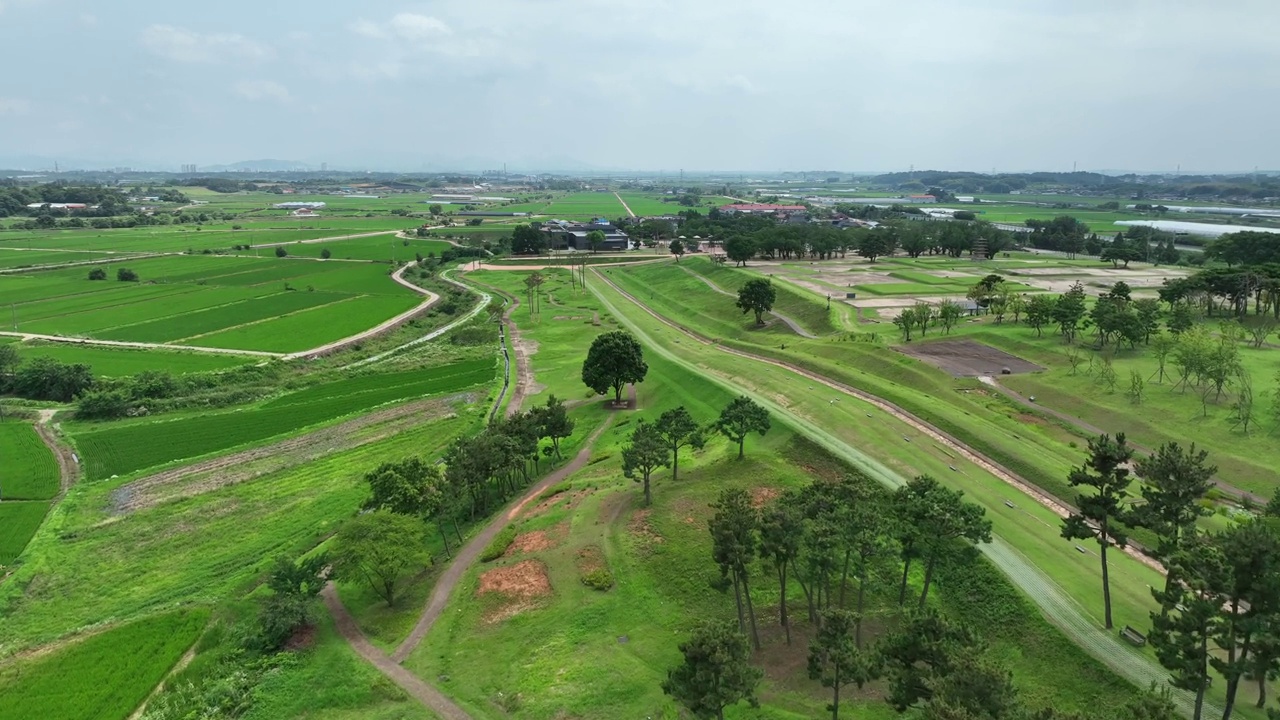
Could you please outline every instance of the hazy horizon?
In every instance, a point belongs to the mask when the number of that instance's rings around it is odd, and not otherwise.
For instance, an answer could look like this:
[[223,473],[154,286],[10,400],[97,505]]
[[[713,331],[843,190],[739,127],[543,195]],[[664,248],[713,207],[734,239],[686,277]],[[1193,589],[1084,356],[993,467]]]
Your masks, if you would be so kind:
[[357,4],[287,0],[266,5],[238,0],[188,7],[148,1],[110,6],[63,0],[0,0],[0,54],[15,76],[0,87],[0,164],[26,167],[52,160],[90,168],[117,165],[168,170],[190,163],[205,167],[268,158],[353,170],[434,171],[487,169],[597,171],[772,172],[810,168],[871,173],[920,169],[1012,172],[1029,170],[1215,173],[1280,169],[1280,145],[1269,125],[1280,105],[1279,48],[1272,40],[1280,29],[1280,6],[1258,0],[1233,0],[1210,7],[1175,7],[1153,2],[1023,2],[984,0],[962,5],[925,0],[904,6],[886,2],[708,3],[487,0]]

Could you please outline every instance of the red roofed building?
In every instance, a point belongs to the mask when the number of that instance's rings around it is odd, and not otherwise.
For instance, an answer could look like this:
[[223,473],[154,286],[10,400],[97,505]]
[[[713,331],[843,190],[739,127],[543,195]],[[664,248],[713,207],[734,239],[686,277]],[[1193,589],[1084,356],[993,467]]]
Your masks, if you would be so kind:
[[807,207],[800,205],[745,204],[729,204],[718,207],[719,212],[732,213],[739,212],[743,213],[766,214],[778,213],[807,212]]
[[907,198],[912,202],[922,204],[936,203],[937,199],[934,195],[925,194],[923,195],[911,195]]

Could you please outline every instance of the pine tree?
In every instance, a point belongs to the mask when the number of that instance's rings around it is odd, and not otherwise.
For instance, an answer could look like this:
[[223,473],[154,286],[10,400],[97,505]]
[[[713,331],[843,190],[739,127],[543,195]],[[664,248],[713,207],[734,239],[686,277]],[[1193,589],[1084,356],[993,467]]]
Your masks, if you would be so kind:
[[667,678],[662,684],[663,692],[672,697],[700,720],[724,720],[724,708],[745,701],[752,707],[758,707],[755,689],[763,675],[762,671],[749,665],[750,651],[746,638],[729,622],[707,622],[696,629],[693,637],[679,646],[684,661],[677,667],[668,671]]
[[1122,524],[1128,516],[1122,504],[1128,496],[1127,490],[1132,480],[1127,465],[1134,452],[1127,446],[1124,433],[1118,433],[1114,439],[1105,434],[1089,442],[1090,457],[1084,466],[1071,471],[1067,481],[1073,487],[1088,487],[1090,491],[1080,493],[1076,500],[1077,511],[1063,520],[1062,537],[1071,540],[1095,539],[1099,546],[1101,563],[1105,625],[1107,629],[1113,628],[1107,556],[1108,547],[1123,547],[1128,543]]

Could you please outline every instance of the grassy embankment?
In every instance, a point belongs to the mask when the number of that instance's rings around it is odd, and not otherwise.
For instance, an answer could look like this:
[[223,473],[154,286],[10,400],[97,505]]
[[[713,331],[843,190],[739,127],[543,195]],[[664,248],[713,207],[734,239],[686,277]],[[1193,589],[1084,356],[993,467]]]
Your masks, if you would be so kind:
[[[502,717],[501,707],[528,717],[552,717],[558,712],[582,717],[667,716],[674,710],[659,688],[660,680],[677,658],[676,645],[697,618],[732,616],[732,600],[711,590],[708,582],[715,574],[705,527],[709,503],[722,487],[733,485],[774,491],[851,470],[799,438],[789,426],[777,424],[767,437],[748,440],[748,460],[737,464],[723,439],[713,438],[706,451],[684,454],[681,479],[673,484],[664,470],[655,477],[653,509],[640,510],[638,486],[620,477],[617,454],[635,417],[624,417],[598,444],[591,464],[519,522],[524,538],[544,534],[551,545],[472,568],[455,599],[459,612],[448,612],[406,665],[424,677],[449,676],[445,689],[478,717]],[[1073,708],[1103,686],[1113,698],[1123,697],[1125,685],[1059,635],[984,562],[944,578],[938,598],[942,607],[962,619],[988,627],[997,652],[1016,663],[1020,685],[1035,702]],[[803,677],[804,623],[794,646],[787,648],[776,625],[777,585],[761,567],[753,593],[767,647],[758,657],[768,670],[763,709],[750,717],[810,717],[821,713],[826,693]],[[684,404],[699,421],[709,421],[732,395],[659,354],[648,353],[650,375],[640,387],[641,414],[649,418],[670,407]],[[602,313],[599,329],[570,318],[534,322],[519,314],[526,337],[580,360],[594,335],[618,326],[596,297],[571,294],[566,276],[555,272],[546,289],[581,311]],[[486,595],[474,600],[481,573],[529,560],[546,570],[552,594],[524,599]],[[547,378],[556,394],[582,392],[564,357],[533,356],[538,378]],[[587,588],[579,580],[586,569],[606,566],[617,582],[606,594]],[[892,715],[876,688],[861,694],[859,711],[875,717]],[[890,626],[896,613],[884,591],[874,601],[876,629]],[[520,273],[483,273],[485,282],[518,290]],[[890,586],[894,571],[885,567],[882,580]],[[803,602],[795,586],[791,603]]]

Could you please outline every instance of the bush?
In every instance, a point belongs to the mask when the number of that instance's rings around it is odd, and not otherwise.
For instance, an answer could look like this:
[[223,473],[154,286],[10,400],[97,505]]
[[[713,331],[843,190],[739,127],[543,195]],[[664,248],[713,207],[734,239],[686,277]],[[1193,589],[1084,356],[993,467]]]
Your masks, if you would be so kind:
[[282,258],[288,256],[287,250],[283,247],[277,246],[275,250],[275,257]]
[[611,572],[603,568],[595,568],[584,573],[581,577],[582,584],[595,590],[604,592],[611,589],[614,583],[614,579]]
[[112,419],[124,417],[129,414],[132,406],[129,396],[121,390],[109,389],[111,390],[91,390],[81,394],[76,403],[76,417],[84,419]]
[[106,270],[102,268],[94,268],[88,272],[88,279],[92,281],[107,280],[107,275]]
[[483,562],[490,562],[502,556],[514,541],[516,534],[515,527],[509,525],[501,530],[490,543],[481,554],[480,559]]
[[138,282],[140,279],[136,272],[127,268],[120,268],[117,272],[117,280],[123,282]]
[[331,258],[332,254],[328,248],[323,248],[319,256],[323,259],[327,259]]

